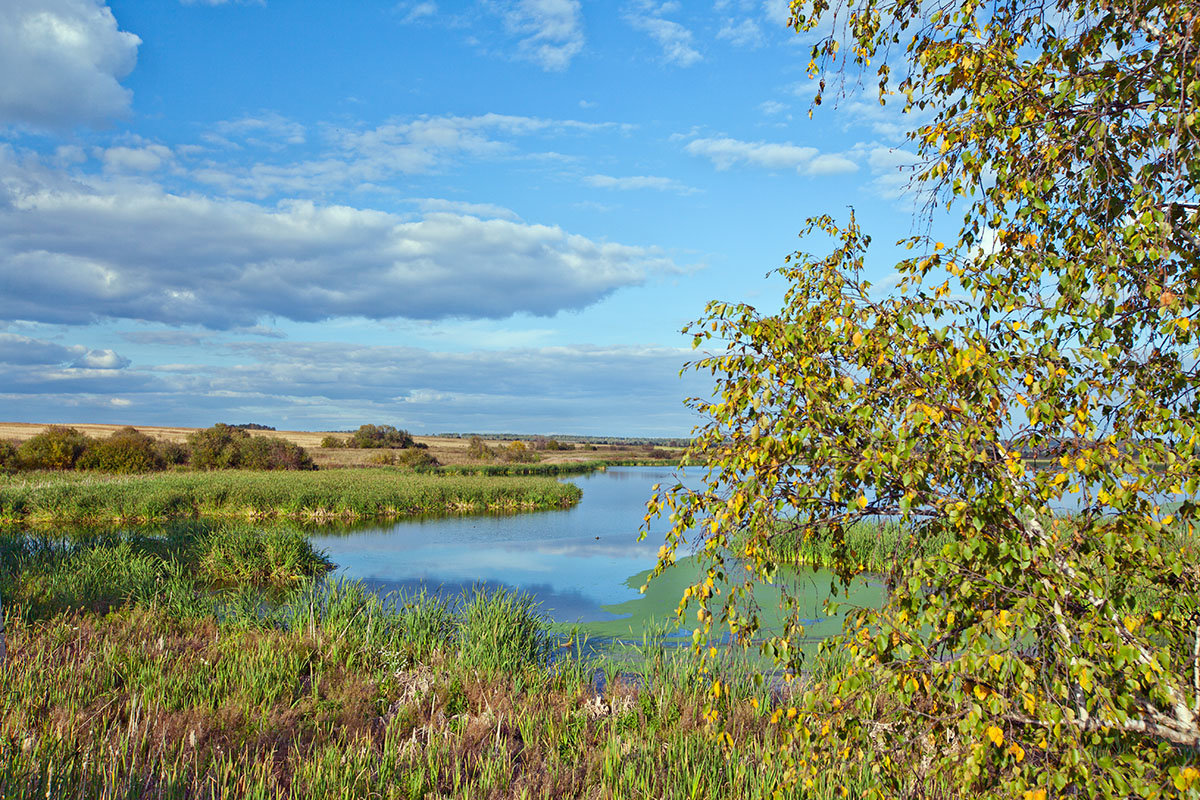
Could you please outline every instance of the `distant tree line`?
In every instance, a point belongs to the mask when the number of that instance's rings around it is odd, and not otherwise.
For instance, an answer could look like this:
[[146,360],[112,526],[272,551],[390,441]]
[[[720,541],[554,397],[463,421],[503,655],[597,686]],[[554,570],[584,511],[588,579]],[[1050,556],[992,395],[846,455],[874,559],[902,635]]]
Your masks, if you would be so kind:
[[585,445],[595,445],[602,444],[623,446],[688,447],[691,439],[676,437],[640,437],[594,436],[567,434],[555,434],[551,437],[540,435],[531,436],[526,434],[506,433],[437,433],[436,437],[443,438],[472,439],[477,438],[487,441],[504,440],[530,440],[547,439],[564,444]]
[[194,469],[312,470],[316,468],[306,449],[282,438],[252,436],[240,427],[219,423],[189,435],[186,444],[158,439],[127,426],[119,429],[106,438],[92,437],[68,426],[49,426],[41,433],[19,444],[0,440],[0,472],[7,473],[30,470],[85,470],[125,474],[151,472],[188,466]]

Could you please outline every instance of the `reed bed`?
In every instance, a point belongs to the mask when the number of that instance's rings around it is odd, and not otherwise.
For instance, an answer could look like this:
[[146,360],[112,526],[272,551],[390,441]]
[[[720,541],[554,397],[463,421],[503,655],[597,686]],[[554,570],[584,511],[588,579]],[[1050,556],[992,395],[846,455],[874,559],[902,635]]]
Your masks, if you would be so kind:
[[[586,641],[554,634],[530,597],[503,589],[448,597],[422,592],[378,597],[358,582],[321,577],[329,564],[286,524],[262,533],[236,522],[197,521],[141,533],[0,536],[0,593],[4,595],[10,659],[0,670],[0,798],[432,797],[487,798],[769,797],[781,776],[771,761],[781,734],[769,717],[776,694],[721,659],[702,667],[691,650],[663,647],[661,633],[647,636],[635,667],[590,658]],[[717,702],[733,748],[721,744],[709,715],[711,670],[727,670],[723,680],[733,690]],[[832,776],[809,797],[836,796],[835,788],[865,776]]]
[[[152,599],[108,615],[64,614],[36,623],[13,617],[9,630],[11,657],[0,682],[0,797],[140,797],[154,798],[371,796],[376,797],[768,797],[781,776],[770,766],[778,732],[769,720],[769,698],[746,681],[722,706],[735,748],[721,746],[707,717],[709,683],[689,653],[654,662],[633,682],[613,673],[599,695],[592,680],[595,663],[553,657],[560,648],[527,598],[504,592],[468,595],[456,601],[422,595],[381,600],[352,582],[314,582],[273,611],[214,616],[173,613]],[[831,796],[843,776],[830,776],[828,788],[812,796]]]
[[579,488],[542,477],[492,477],[411,473],[385,468],[312,472],[264,472],[242,471],[184,472],[131,476],[103,476],[66,473],[41,473],[0,481],[0,522],[29,524],[99,522],[144,522],[196,516],[313,519],[387,518],[422,514],[563,508],[576,503],[581,495]]

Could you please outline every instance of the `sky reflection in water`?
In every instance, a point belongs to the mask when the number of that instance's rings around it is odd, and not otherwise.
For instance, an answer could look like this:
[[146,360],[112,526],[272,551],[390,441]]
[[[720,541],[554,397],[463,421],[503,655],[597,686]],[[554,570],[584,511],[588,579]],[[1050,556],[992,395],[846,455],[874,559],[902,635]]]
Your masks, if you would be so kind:
[[325,549],[344,576],[360,579],[381,592],[429,588],[453,595],[477,585],[514,587],[536,596],[548,616],[563,622],[593,622],[619,618],[603,607],[640,598],[637,588],[629,585],[630,578],[653,566],[668,523],[658,519],[643,543],[636,539],[654,483],[674,484],[675,470],[663,467],[622,467],[567,479],[583,488],[583,500],[570,510],[499,516],[455,517],[400,521],[347,534],[311,536],[314,546]]

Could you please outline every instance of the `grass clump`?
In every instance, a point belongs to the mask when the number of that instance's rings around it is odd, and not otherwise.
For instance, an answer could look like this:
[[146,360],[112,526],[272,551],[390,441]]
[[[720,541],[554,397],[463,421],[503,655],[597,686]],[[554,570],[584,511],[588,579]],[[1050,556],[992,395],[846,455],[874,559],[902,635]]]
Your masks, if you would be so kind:
[[545,478],[505,478],[411,473],[379,468],[375,469],[310,472],[231,471],[162,473],[145,476],[105,476],[74,473],[34,473],[0,479],[0,521],[27,524],[152,521],[191,517],[291,518],[316,520],[331,519],[391,518],[410,515],[528,510],[569,507],[582,495],[577,487]]

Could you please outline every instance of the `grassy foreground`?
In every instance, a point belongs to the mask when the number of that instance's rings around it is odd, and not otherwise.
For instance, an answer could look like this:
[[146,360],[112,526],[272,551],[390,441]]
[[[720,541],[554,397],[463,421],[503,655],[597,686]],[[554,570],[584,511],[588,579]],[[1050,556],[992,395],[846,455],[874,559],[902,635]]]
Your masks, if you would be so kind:
[[[0,537],[0,583],[8,624],[9,660],[0,670],[0,798],[168,798],[264,797],[499,798],[769,797],[781,778],[771,759],[780,739],[769,686],[756,689],[732,670],[725,678],[730,691],[715,702],[735,749],[721,743],[710,720],[712,674],[701,674],[689,651],[675,652],[647,639],[635,673],[618,675],[602,662],[565,657],[583,648],[553,636],[529,598],[503,591],[448,600],[420,593],[381,600],[357,584],[318,578],[327,565],[298,532],[280,529],[261,537],[246,525],[198,523],[177,536]],[[861,786],[863,776],[831,775],[808,796],[835,797],[838,785]],[[605,691],[598,693],[594,676],[607,670]]]
[[472,476],[419,474],[379,468],[312,472],[258,472],[252,471],[182,472],[127,476],[109,476],[86,473],[54,472],[27,473],[0,479],[0,522],[32,524],[68,522],[143,522],[195,516],[316,519],[384,518],[410,515],[561,508],[575,504],[581,495],[579,488],[546,477]]

